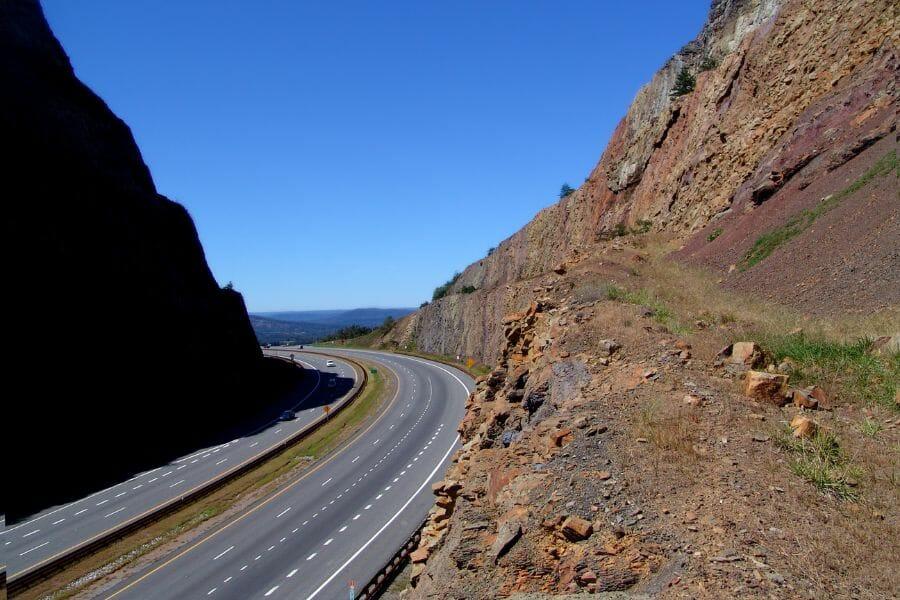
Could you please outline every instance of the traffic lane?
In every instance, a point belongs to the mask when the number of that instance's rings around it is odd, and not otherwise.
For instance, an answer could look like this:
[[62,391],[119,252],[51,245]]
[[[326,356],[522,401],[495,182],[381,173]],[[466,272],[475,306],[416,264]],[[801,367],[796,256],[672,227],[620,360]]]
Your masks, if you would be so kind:
[[[16,574],[54,555],[110,529],[219,475],[281,441],[319,417],[321,405],[308,409],[301,409],[294,420],[270,423],[255,434],[202,450],[141,474],[127,481],[45,514],[4,532],[3,548],[10,561],[10,573]],[[333,397],[333,391],[321,387],[320,369],[325,372],[325,359],[318,356],[311,356],[307,366],[314,369],[317,378],[313,388],[299,400],[297,408],[319,396],[323,397],[316,404],[335,404],[342,396]],[[355,370],[346,362],[338,360],[335,371],[345,370],[355,375]]]
[[[335,549],[358,537],[357,528],[350,534],[351,524],[363,521],[363,515],[377,515],[379,511],[397,504],[390,492],[410,492],[414,466],[432,460],[427,452],[401,465],[400,454],[407,453],[412,457],[419,446],[430,451],[434,443],[431,439],[438,430],[419,438],[410,438],[410,430],[397,427],[398,419],[408,418],[403,424],[418,423],[423,434],[431,422],[423,422],[424,417],[405,409],[405,403],[400,402],[412,388],[411,377],[402,377],[396,399],[387,413],[369,431],[333,459],[333,464],[309,476],[287,495],[283,494],[250,516],[246,514],[197,545],[184,556],[178,557],[127,590],[123,597],[157,597],[213,595],[238,598],[252,596],[263,583],[282,576],[291,580],[300,570],[296,566],[282,575],[281,570],[300,553],[310,550],[305,556],[313,566],[319,552],[312,548],[320,543],[327,553],[330,546]],[[438,415],[437,406],[444,410],[452,404],[445,402],[432,402],[432,409],[421,411],[426,415]],[[421,513],[405,534],[407,536],[422,519],[430,504],[426,494]],[[346,521],[346,525],[335,525],[337,537],[323,538],[331,524]],[[367,518],[363,522],[374,525],[383,518]],[[401,451],[398,444],[408,439],[410,446]],[[462,408],[465,394],[463,390],[457,404]],[[427,381],[416,385],[421,390],[429,385]],[[380,448],[381,454],[371,452],[371,448]],[[378,552],[378,561],[384,560],[383,552]]]
[[[443,477],[450,457],[458,445],[458,436],[455,430],[464,413],[464,403],[469,391],[446,375],[437,375],[431,380],[435,388],[433,405],[439,424],[434,430],[422,429],[424,436],[411,440],[412,451],[407,453],[404,458],[387,469],[388,478],[365,506],[371,505],[373,514],[354,531],[352,536],[341,537],[343,525],[335,525],[335,529],[327,538],[336,540],[326,548],[323,543],[319,556],[322,565],[314,565],[308,560],[292,567],[298,570],[294,577],[281,576],[281,581],[272,580],[267,592],[277,585],[270,597],[297,598],[334,598],[348,593],[346,582],[352,580],[365,584],[371,579],[421,524],[433,504],[430,485]],[[459,398],[454,400],[454,390]]]

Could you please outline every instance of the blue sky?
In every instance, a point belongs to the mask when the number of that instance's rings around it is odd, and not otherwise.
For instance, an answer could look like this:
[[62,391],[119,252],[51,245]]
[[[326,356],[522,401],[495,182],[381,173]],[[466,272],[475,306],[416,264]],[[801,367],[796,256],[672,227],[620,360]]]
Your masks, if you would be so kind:
[[683,2],[519,1],[474,2],[270,1],[265,2],[128,0],[43,0],[46,15],[81,78],[130,125],[160,192],[185,205],[194,217],[210,265],[220,284],[232,280],[251,310],[347,308],[361,306],[416,306],[431,296],[432,289],[528,222],[537,211],[553,202],[564,181],[577,187],[590,171],[637,90],[665,60],[700,30],[708,8],[708,0]]

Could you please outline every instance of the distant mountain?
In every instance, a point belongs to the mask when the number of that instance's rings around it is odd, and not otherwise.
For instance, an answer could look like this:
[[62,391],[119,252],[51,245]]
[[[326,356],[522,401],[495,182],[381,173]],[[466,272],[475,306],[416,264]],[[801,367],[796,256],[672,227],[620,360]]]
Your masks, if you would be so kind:
[[288,342],[303,344],[311,343],[336,331],[341,327],[333,324],[298,321],[279,320],[257,315],[250,315],[250,321],[260,344],[278,344]]
[[414,311],[414,308],[358,308],[346,310],[287,311],[253,313],[252,317],[258,317],[285,322],[302,323],[307,326],[316,324],[333,326],[329,333],[343,327],[351,325],[358,325],[370,327],[380,326],[388,316],[398,319]]

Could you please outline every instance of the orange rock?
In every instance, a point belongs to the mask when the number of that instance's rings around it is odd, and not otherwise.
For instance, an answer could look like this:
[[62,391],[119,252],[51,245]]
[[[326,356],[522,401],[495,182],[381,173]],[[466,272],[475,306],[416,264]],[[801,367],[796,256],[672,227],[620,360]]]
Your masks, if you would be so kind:
[[744,387],[744,394],[756,400],[770,403],[782,406],[786,403],[785,390],[788,379],[787,375],[769,373],[757,371],[749,371],[745,374]]
[[791,421],[790,425],[793,430],[794,437],[803,438],[809,438],[813,437],[818,429],[818,425],[811,418],[797,414]]
[[426,561],[429,555],[428,547],[419,547],[409,555],[410,560],[414,563],[421,563]]
[[569,516],[563,521],[562,528],[562,532],[565,537],[571,541],[578,541],[586,539],[592,535],[593,529],[591,522],[576,516]]

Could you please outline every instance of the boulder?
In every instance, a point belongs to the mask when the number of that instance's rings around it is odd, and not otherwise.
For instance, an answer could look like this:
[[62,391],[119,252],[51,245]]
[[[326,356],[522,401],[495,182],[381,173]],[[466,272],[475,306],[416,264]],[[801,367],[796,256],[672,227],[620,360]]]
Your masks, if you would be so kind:
[[818,408],[818,400],[812,396],[808,390],[794,389],[791,394],[794,405],[800,408],[814,410]]
[[621,348],[621,344],[612,339],[604,339],[600,340],[598,344],[601,350],[603,350],[609,357],[614,353]]
[[755,368],[761,365],[764,361],[764,355],[760,347],[754,342],[736,342],[720,351],[719,355],[719,359],[724,363],[743,365],[751,368]]
[[516,520],[504,520],[498,523],[498,532],[494,542],[491,548],[491,555],[495,563],[505,554],[511,549],[522,535],[522,525]]
[[744,386],[744,394],[747,396],[759,401],[771,403],[779,406],[783,406],[787,400],[785,393],[788,377],[782,374],[776,374],[752,370],[745,373]]
[[422,563],[426,561],[429,555],[428,547],[419,547],[409,555],[409,557],[412,563]]
[[576,516],[569,516],[562,522],[562,532],[565,537],[571,541],[580,541],[589,538],[593,532],[593,527],[591,522]]

